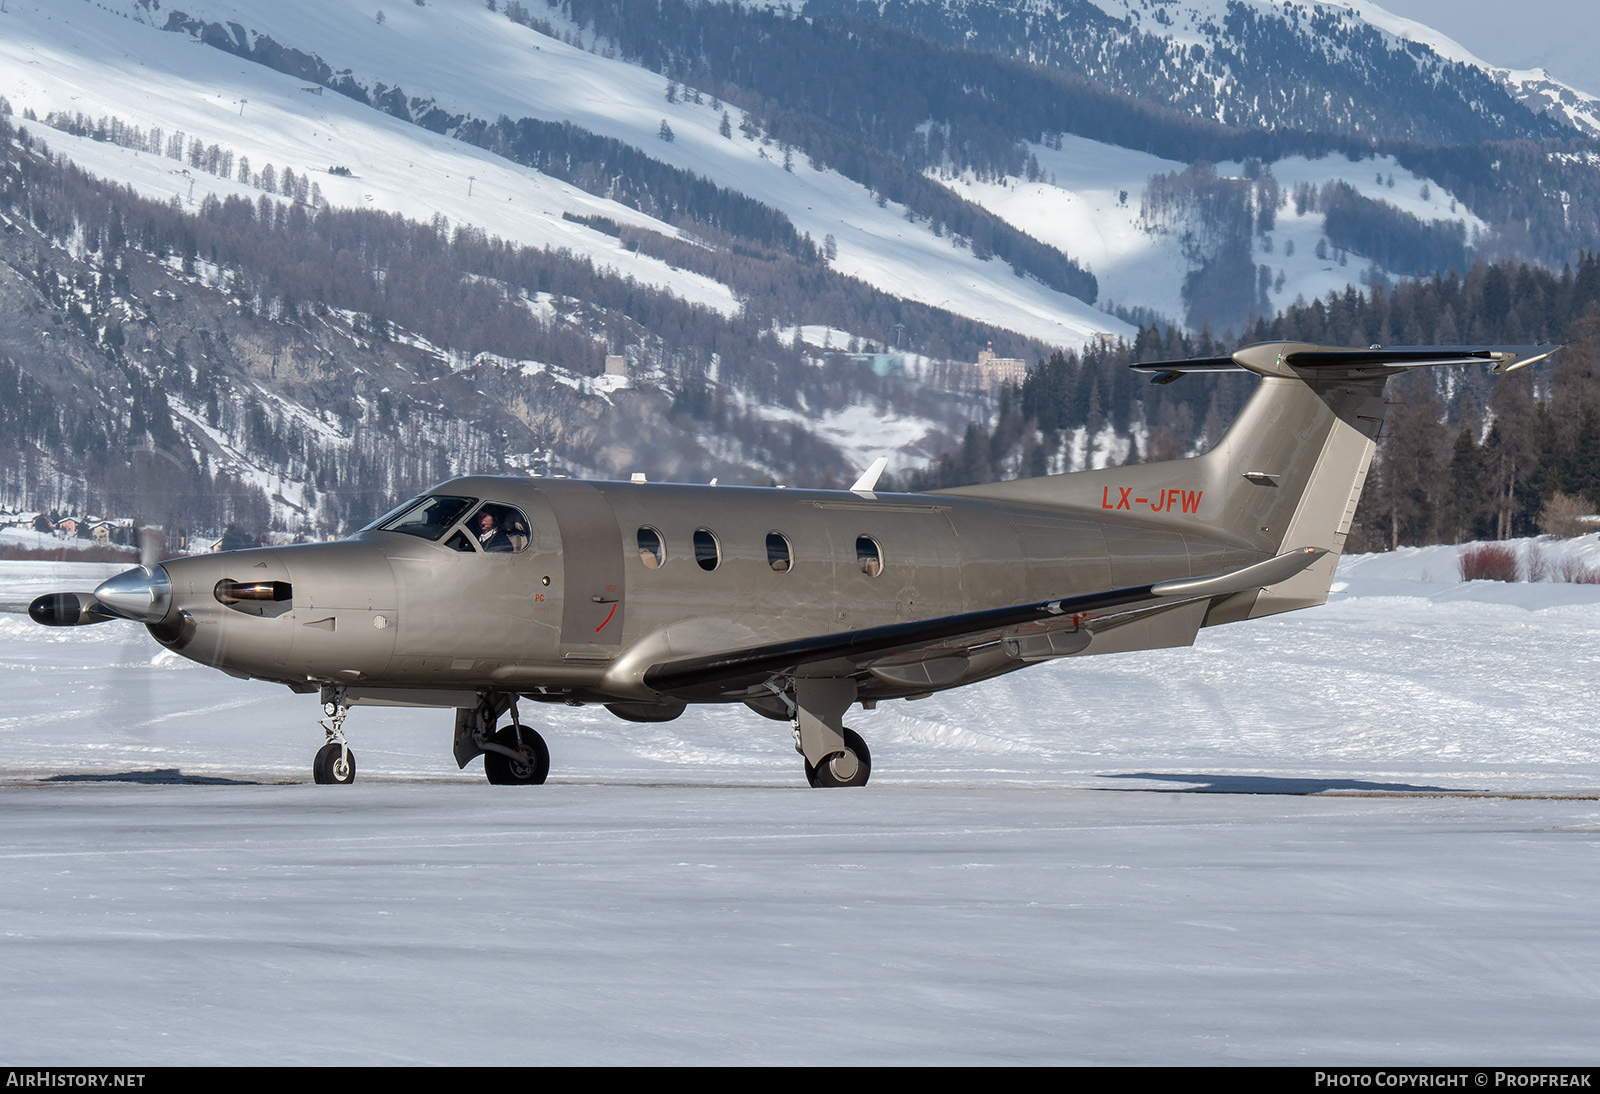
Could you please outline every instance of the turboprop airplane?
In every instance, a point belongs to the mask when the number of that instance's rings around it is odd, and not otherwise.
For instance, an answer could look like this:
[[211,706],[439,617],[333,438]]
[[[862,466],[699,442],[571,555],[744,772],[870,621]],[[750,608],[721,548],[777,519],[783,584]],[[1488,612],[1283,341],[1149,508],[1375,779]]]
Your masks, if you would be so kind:
[[1385,411],[1382,389],[1391,376],[1421,366],[1487,363],[1504,373],[1546,358],[1559,346],[1337,348],[1284,342],[1250,345],[1229,356],[1132,366],[1166,383],[1192,372],[1251,371],[1262,379],[1220,444],[1198,457],[914,494],[875,493],[881,461],[847,492],[473,476],[448,480],[342,541],[177,558],[124,571],[92,591],[46,594],[29,606],[36,623],[63,627],[123,619],[143,624],[162,646],[236,677],[265,679],[322,698],[325,740],[312,765],[317,783],[351,783],[356,765],[342,726],[352,705],[454,708],[454,756],[461,767],[480,754],[491,783],[542,784],[551,760],[543,735],[520,719],[519,702],[603,706],[622,719],[647,722],[676,719],[690,703],[737,702],[790,727],[812,787],[864,786],[873,763],[866,742],[843,721],[852,706],[916,698],[1058,658],[1191,645],[1201,628],[1322,604],[1356,510]]

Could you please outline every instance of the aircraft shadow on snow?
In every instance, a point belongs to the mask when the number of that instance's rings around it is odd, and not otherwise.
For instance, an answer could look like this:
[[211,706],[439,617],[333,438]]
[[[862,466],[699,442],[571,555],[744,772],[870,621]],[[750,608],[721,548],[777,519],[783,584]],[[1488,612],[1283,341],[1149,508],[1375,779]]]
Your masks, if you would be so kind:
[[1104,778],[1199,784],[1185,787],[1102,787],[1098,788],[1123,792],[1312,795],[1337,791],[1406,794],[1428,793],[1461,794],[1474,792],[1463,788],[1391,782],[1378,782],[1355,779],[1185,773],[1160,773],[1140,772],[1100,776]]
[[191,774],[186,774],[175,768],[117,772],[58,774],[41,781],[52,783],[92,783],[109,782],[157,785],[260,785],[258,780]]

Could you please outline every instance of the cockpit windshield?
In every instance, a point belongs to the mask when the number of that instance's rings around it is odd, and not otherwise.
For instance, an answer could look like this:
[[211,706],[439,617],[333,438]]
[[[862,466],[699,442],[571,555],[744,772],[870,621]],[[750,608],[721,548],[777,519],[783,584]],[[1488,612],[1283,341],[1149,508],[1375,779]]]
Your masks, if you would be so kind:
[[368,527],[372,530],[399,532],[432,541],[438,541],[477,500],[472,498],[449,496],[427,496],[406,504]]

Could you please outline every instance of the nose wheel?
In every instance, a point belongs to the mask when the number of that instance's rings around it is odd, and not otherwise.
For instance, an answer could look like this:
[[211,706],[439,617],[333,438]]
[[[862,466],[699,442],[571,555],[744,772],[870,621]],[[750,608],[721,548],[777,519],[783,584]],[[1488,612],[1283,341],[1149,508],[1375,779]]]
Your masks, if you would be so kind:
[[343,741],[336,742],[331,741],[319,749],[315,758],[313,768],[314,781],[318,784],[348,784],[353,782],[355,777],[355,762],[353,753]]

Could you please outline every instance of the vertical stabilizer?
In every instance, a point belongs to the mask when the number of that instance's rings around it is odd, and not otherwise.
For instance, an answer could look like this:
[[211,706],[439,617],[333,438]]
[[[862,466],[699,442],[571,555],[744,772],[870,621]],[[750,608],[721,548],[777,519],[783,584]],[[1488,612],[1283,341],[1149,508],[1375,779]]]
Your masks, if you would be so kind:
[[942,493],[1010,503],[1074,509],[1183,532],[1195,559],[1199,544],[1226,545],[1267,557],[1298,548],[1320,548],[1328,553],[1307,570],[1261,592],[1241,593],[1213,605],[1207,624],[1280,612],[1323,603],[1352,524],[1384,417],[1383,387],[1391,376],[1426,365],[1491,363],[1499,373],[1539,361],[1559,347],[1395,347],[1388,349],[1354,349],[1281,342],[1249,345],[1229,357],[1135,365],[1136,370],[1157,373],[1156,383],[1170,382],[1189,372],[1251,371],[1263,379],[1221,441],[1208,452],[1192,458],[953,489]]

